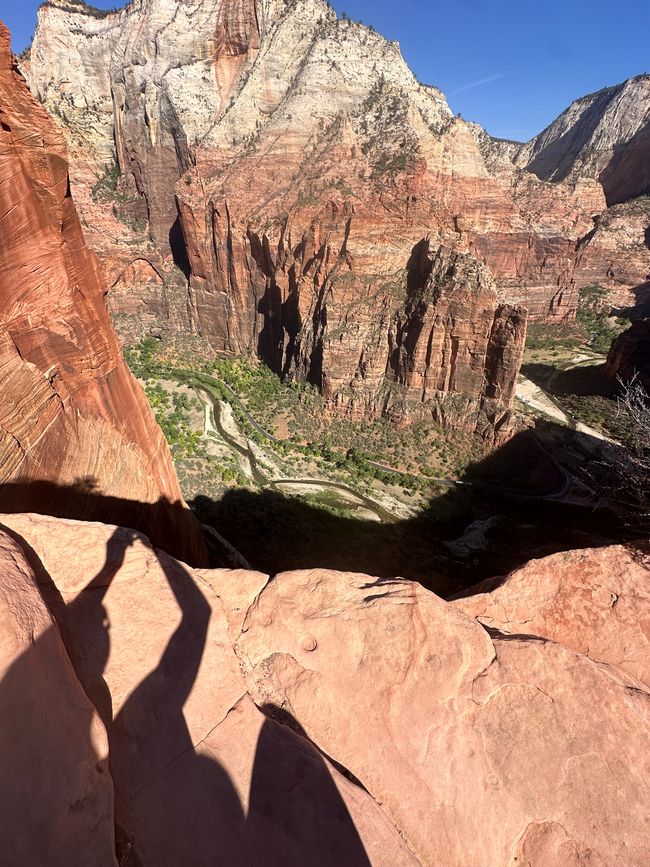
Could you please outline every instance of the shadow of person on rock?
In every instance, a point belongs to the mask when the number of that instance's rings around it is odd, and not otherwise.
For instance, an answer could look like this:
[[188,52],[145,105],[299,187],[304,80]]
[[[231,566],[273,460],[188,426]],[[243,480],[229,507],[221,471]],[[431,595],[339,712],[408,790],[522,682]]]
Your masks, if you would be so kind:
[[[20,534],[1,524],[0,531],[19,546],[37,581],[30,587],[31,576],[25,574],[23,592],[30,601],[23,603],[9,595],[4,600],[17,607],[17,623],[39,622],[41,608],[33,608],[35,594],[39,592],[55,622],[33,639],[30,647],[12,663],[0,684],[0,812],[3,863],[19,866],[37,863],[46,851],[49,867],[71,864],[71,851],[80,854],[79,847],[87,847],[86,864],[114,865],[111,822],[113,793],[104,749],[98,754],[103,736],[95,710],[105,723],[110,720],[110,695],[102,676],[109,654],[109,638],[103,598],[124,560],[125,551],[135,535],[130,531],[116,530],[107,545],[106,563],[68,607],[33,548]],[[70,653],[83,645],[78,636],[92,636],[85,653]],[[82,701],[75,673],[90,701]],[[67,662],[66,650],[75,670],[74,675]]]
[[238,795],[227,772],[219,762],[204,753],[198,754],[184,714],[184,707],[192,693],[206,645],[211,615],[210,606],[190,575],[179,563],[161,552],[155,552],[181,613],[181,620],[167,644],[158,664],[131,693],[113,720],[109,732],[111,767],[116,789],[116,821],[122,833],[118,834],[118,849],[131,848],[146,865],[236,865],[243,848],[244,816]]
[[[288,712],[267,704],[261,710],[267,718],[259,734],[250,787],[247,833],[252,840],[270,838],[269,828],[282,828],[286,836],[285,861],[268,862],[281,867],[285,864],[302,864],[317,867],[340,865],[347,867],[370,867],[371,863],[353,819],[337,787],[324,757],[299,724]],[[339,768],[356,785],[363,787],[343,769]]]
[[[120,867],[236,864],[243,849],[244,818],[238,796],[226,771],[213,759],[196,755],[182,709],[192,690],[204,650],[211,608],[184,567],[168,556],[151,548],[151,561],[161,565],[181,611],[181,621],[166,646],[157,667],[137,686],[113,719],[113,702],[104,674],[110,656],[121,651],[111,645],[110,603],[105,600],[119,571],[124,568],[128,550],[141,536],[132,530],[116,528],[108,540],[103,566],[68,604],[36,552],[20,534],[0,524],[0,530],[19,545],[33,571],[43,601],[55,620],[11,666],[0,684],[0,829],[13,837],[3,848],[3,858],[16,867],[26,867],[47,856],[48,866],[76,863],[114,866],[116,851]],[[85,845],[92,825],[97,849],[82,853],[76,862],[70,853]],[[94,710],[98,712],[106,730],[109,751],[106,757]],[[82,704],[74,689],[74,674],[90,702]],[[115,812],[115,840],[103,835]],[[140,854],[140,837],[154,846]],[[73,803],[61,802],[61,794],[74,797]],[[66,651],[75,675],[66,665]]]
[[[146,561],[129,559],[128,551],[141,536],[132,530],[115,529],[107,542],[103,566],[88,582],[77,581],[77,574],[66,576],[67,587],[84,586],[67,605],[54,580],[33,548],[18,533],[0,526],[21,548],[36,577],[41,597],[56,622],[13,662],[0,685],[0,824],[18,828],[3,855],[14,865],[33,864],[46,853],[49,866],[67,865],[74,847],[87,843],[90,827],[96,850],[83,854],[86,863],[113,865],[116,853],[120,867],[291,867],[370,866],[361,838],[326,761],[310,741],[284,719],[261,717],[234,672],[220,710],[216,698],[201,713],[201,702],[211,694],[205,677],[221,678],[222,672],[208,667],[191,717],[186,710],[209,642],[212,664],[223,652],[224,672],[233,663],[231,646],[214,622],[213,607],[220,602],[207,599],[185,566],[155,548],[148,548],[147,568],[161,568],[181,616],[153,669],[128,693],[129,666],[120,671],[120,656],[142,640],[144,661],[148,637],[140,631],[148,620],[132,610],[132,624],[121,619],[131,615],[128,605],[114,607],[113,597],[136,579],[132,564]],[[80,773],[86,774],[72,823],[60,795],[76,791]],[[82,703],[70,693],[75,684],[63,646],[89,702]],[[108,758],[101,731],[93,706],[103,721],[108,739]],[[156,625],[164,635],[169,615],[162,609],[165,622]],[[106,668],[112,658],[116,669],[105,679]],[[109,836],[114,807],[115,841]],[[232,714],[234,722],[219,732]]]
[[110,692],[103,675],[110,652],[110,625],[104,600],[113,580],[124,563],[127,549],[132,546],[139,535],[131,530],[117,527],[107,543],[105,563],[99,572],[57,618],[64,642],[76,673],[86,693],[98,712],[105,726],[109,726],[112,720],[112,701]]
[[[352,867],[369,867],[367,856],[353,821],[325,763],[316,748],[282,724],[265,718],[259,732],[252,769],[247,814],[226,768],[232,761],[247,763],[246,752],[254,746],[249,739],[260,717],[248,697],[242,694],[224,715],[241,713],[246,720],[223,737],[210,738],[212,731],[191,734],[184,708],[193,690],[209,635],[213,609],[186,568],[160,551],[156,553],[182,617],[155,669],[139,684],[118,712],[110,728],[111,769],[117,790],[118,853],[121,864],[190,865],[194,867],[328,867],[342,863]],[[241,737],[238,757],[233,755],[233,731]],[[227,754],[220,756],[218,743],[222,742]],[[223,720],[210,718],[216,729]],[[124,853],[132,852],[131,860],[125,860]]]

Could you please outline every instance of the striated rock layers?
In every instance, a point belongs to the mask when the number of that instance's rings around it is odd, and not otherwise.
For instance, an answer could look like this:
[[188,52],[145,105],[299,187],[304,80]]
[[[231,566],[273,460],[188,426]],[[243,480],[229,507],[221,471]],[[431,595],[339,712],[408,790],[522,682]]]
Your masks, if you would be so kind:
[[[465,298],[455,282],[455,296],[429,308],[420,346],[409,323],[410,259],[430,239],[434,255],[444,241],[451,267],[476,272],[476,266],[456,254],[471,251],[454,217],[464,200],[478,213],[486,209],[476,188],[455,180],[465,162],[501,200],[506,194],[485,170],[472,131],[454,120],[440,92],[417,84],[395,47],[363,27],[340,21],[321,0],[291,4],[202,2],[191,7],[167,0],[150,0],[101,19],[66,1],[44,6],[26,70],[32,88],[52,113],[62,118],[78,160],[78,198],[109,275],[113,315],[127,341],[134,339],[133,321],[182,333],[199,333],[214,350],[254,352],[279,372],[317,382],[338,412],[409,419],[430,411],[451,393],[444,415],[483,430],[506,419],[526,324],[523,311],[507,309],[484,268]],[[110,217],[94,218],[106,188],[90,190],[89,164],[105,165],[114,140],[121,174],[111,210],[132,222],[146,215],[154,248],[130,246],[131,262],[124,257],[124,242],[106,246]],[[172,268],[161,255],[170,249],[177,265],[191,275],[184,300],[178,283],[169,291]],[[407,353],[399,337],[408,331],[417,357],[397,359]],[[464,320],[467,310],[478,314],[478,334],[462,334],[473,328]],[[420,149],[426,145],[437,168],[435,177]],[[433,341],[433,361],[428,363],[426,341]]]
[[576,100],[545,130],[525,146],[517,156],[517,161],[542,179],[557,182],[569,179],[594,178],[602,184],[608,205],[619,204],[634,198],[650,194],[650,75],[644,74]]
[[[576,240],[592,228],[591,218],[606,206],[600,184],[590,180],[554,187],[516,170],[505,150],[474,126],[454,117],[439,89],[418,83],[402,59],[399,47],[365,27],[337,17],[323,0],[204,0],[192,5],[173,0],[142,0],[113,15],[99,17],[73,0],[51,0],[40,9],[38,26],[26,70],[32,90],[63,122],[87,170],[109,162],[114,141],[122,178],[121,194],[145,203],[152,237],[159,247],[180,240],[173,185],[197,164],[202,182],[230,171],[228,184],[218,183],[221,210],[228,205],[243,243],[249,221],[273,244],[278,240],[283,216],[300,211],[308,226],[330,202],[354,212],[365,203],[367,224],[358,218],[350,229],[350,250],[362,275],[373,276],[370,258],[381,244],[403,270],[409,250],[425,235],[474,253],[490,266],[507,301],[524,302],[539,316],[561,317],[571,313],[574,288],[572,276]],[[322,172],[324,154],[336,162],[336,172]],[[244,185],[249,195],[243,203],[238,198]],[[240,171],[250,179],[237,183]]]
[[593,229],[578,240],[574,280],[579,287],[598,283],[611,291],[614,303],[631,308],[647,302],[650,278],[650,78],[646,73],[577,100],[538,136],[518,150],[514,156],[515,162],[541,179],[562,185],[596,180],[601,185],[609,208],[600,215],[594,215]]
[[[418,83],[404,63],[397,44],[350,20],[338,20],[324,0],[197,0],[138,0],[117,13],[99,16],[73,0],[51,0],[41,8],[33,46],[24,68],[33,92],[62,123],[74,156],[73,184],[91,244],[99,250],[111,290],[111,311],[124,339],[131,341],[148,332],[171,334],[182,346],[185,335],[197,335],[215,350],[256,353],[282,374],[309,378],[322,387],[336,411],[411,417],[414,406],[424,412],[434,382],[444,384],[435,401],[450,393],[480,407],[490,380],[511,381],[512,369],[485,366],[482,386],[469,391],[468,378],[430,364],[423,394],[395,374],[394,357],[407,355],[410,368],[421,366],[422,349],[399,341],[414,331],[399,326],[409,316],[410,262],[421,244],[470,255],[491,269],[500,305],[525,306],[534,317],[555,321],[573,317],[580,287],[598,282],[614,292],[617,304],[633,305],[632,290],[648,278],[650,259],[643,221],[622,211],[609,214],[601,175],[584,169],[540,179],[532,170],[541,142],[523,147],[493,140],[480,128],[454,117],[439,89]],[[625,156],[628,133],[642,125],[642,107],[620,128],[598,102],[590,116],[602,119],[603,139]],[[498,332],[513,339],[506,354],[518,364],[521,312],[497,313],[511,323]],[[497,304],[487,291],[478,318],[494,318]],[[453,339],[460,355],[476,352],[456,334]],[[451,319],[446,301],[441,295],[439,317]],[[626,175],[636,179],[643,171],[631,163]],[[494,362],[501,352],[491,346],[484,354]],[[501,388],[500,400],[506,408],[512,394]],[[624,197],[638,194],[641,187],[631,184]],[[481,427],[474,408],[469,424]]]
[[[114,517],[141,527],[181,557],[196,562],[203,560],[200,530],[188,510],[182,508],[180,492],[168,449],[141,390],[127,369],[109,319],[95,256],[87,249],[70,193],[64,140],[44,109],[36,102],[13,65],[7,29],[0,25],[0,375],[3,384],[0,405],[0,502],[4,510],[24,508],[64,513],[71,508],[76,517]],[[101,508],[99,494],[112,498],[110,511]],[[128,508],[120,509],[121,500],[131,501]]]
[[[650,857],[650,766],[647,750],[650,698],[647,677],[647,558],[616,548],[567,554],[530,564],[489,595],[447,604],[415,583],[319,570],[267,576],[245,571],[189,570],[150,546],[143,536],[112,527],[22,515],[0,520],[0,584],[2,703],[12,709],[1,717],[3,793],[11,799],[0,815],[9,862],[70,863],[71,852],[95,853],[94,863],[116,864],[110,831],[115,822],[118,863],[176,867],[180,864],[277,865],[421,865],[425,867],[585,867],[645,867]],[[67,689],[71,702],[49,701],[40,684]]]

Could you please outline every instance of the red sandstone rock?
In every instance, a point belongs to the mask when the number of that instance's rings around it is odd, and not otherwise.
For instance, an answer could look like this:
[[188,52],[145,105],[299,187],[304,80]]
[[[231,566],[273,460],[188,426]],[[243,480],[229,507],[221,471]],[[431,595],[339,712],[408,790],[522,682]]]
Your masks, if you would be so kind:
[[512,573],[501,584],[454,602],[454,606],[481,623],[502,633],[543,637],[563,644],[593,659],[619,668],[650,685],[650,560],[643,554],[619,546],[592,550],[563,552],[528,564]]
[[[3,658],[10,667],[23,658],[21,606],[15,600],[29,597],[29,573],[20,549],[29,552],[41,589],[61,629],[76,676],[107,725],[109,769],[115,789],[118,853],[158,867],[180,863],[406,865],[434,867],[517,867],[521,862],[541,867],[644,867],[649,857],[650,766],[646,748],[650,709],[647,675],[647,563],[633,561],[623,549],[573,552],[530,563],[489,596],[447,604],[415,583],[319,570],[281,574],[270,581],[258,572],[188,570],[129,530],[30,515],[1,516],[21,548],[1,536],[0,597],[9,603]],[[43,759],[39,777],[58,762],[59,786],[79,759],[53,748]],[[25,813],[22,828],[41,821],[40,858],[48,861],[49,804],[43,814]],[[77,826],[62,826],[75,843],[98,801],[90,799],[75,815]],[[92,716],[83,701],[70,707],[82,745]],[[304,733],[322,750],[349,770],[368,791],[343,778],[305,739]],[[53,644],[46,664],[65,655],[55,627],[47,620]],[[32,731],[23,725],[13,732],[22,751],[32,746]],[[506,634],[505,628],[522,621],[530,634]],[[496,625],[492,634],[472,618],[478,613]],[[26,764],[25,786],[35,786],[33,764]],[[33,668],[20,679],[23,691],[32,686]],[[95,746],[102,760],[106,748],[100,737]],[[53,740],[69,734],[53,726]]]
[[[645,819],[650,808],[650,764],[646,750],[650,702],[647,686],[623,672],[558,643],[527,636],[490,636],[480,625],[416,584],[399,580],[374,580],[365,576],[312,570],[278,575],[251,603],[235,646],[256,703],[272,702],[289,710],[321,748],[352,771],[381,805],[423,864],[450,867],[516,867],[520,862],[536,865],[646,865],[650,856],[650,837]],[[636,637],[641,636],[648,607],[637,608]],[[581,611],[586,621],[598,610],[589,604]]]
[[[60,504],[35,502],[26,486],[35,481],[92,488],[95,494],[113,498],[112,517],[120,519],[119,498],[144,504],[120,515],[123,520],[132,520],[184,559],[200,561],[205,557],[200,531],[189,512],[181,507],[181,495],[166,442],[152,415],[142,391],[128,371],[109,320],[95,256],[87,249],[70,193],[64,140],[43,108],[34,99],[14,67],[6,28],[0,24],[0,369],[3,388],[0,404],[0,482],[4,483],[1,508],[65,508],[65,491]],[[77,517],[103,515],[98,498],[88,498]],[[155,506],[162,497],[177,506]],[[22,485],[20,489],[7,485],[8,481]]]
[[76,677],[57,628],[40,595],[34,574],[20,546],[0,531],[0,823],[2,842],[2,862],[8,865],[46,865],[68,867],[72,863],[117,867],[114,851],[113,788],[108,769],[106,732],[98,715]]
[[[230,642],[220,599],[200,575],[152,548],[145,538],[128,530],[37,516],[12,515],[1,518],[32,549],[65,605],[57,604],[58,618],[78,678],[105,720],[108,733],[108,763],[115,790],[118,853],[147,867],[214,864],[330,867],[337,863],[358,867],[415,867],[418,863],[376,802],[361,788],[341,775],[304,737],[258,711],[249,696]],[[21,826],[29,830],[33,822],[54,823],[58,812],[50,806],[42,816],[26,811]],[[43,757],[45,768],[27,767],[27,786],[37,787],[36,774],[47,773],[57,757]],[[218,583],[240,577],[238,573],[204,572]],[[38,863],[56,863],[43,856]],[[41,851],[48,852],[46,839]]]
[[611,207],[594,221],[594,227],[579,244],[576,271],[576,281],[579,286],[600,285],[608,289],[610,297],[615,306],[638,315],[644,311],[649,312],[648,300],[650,296],[650,197],[643,197],[627,203]]

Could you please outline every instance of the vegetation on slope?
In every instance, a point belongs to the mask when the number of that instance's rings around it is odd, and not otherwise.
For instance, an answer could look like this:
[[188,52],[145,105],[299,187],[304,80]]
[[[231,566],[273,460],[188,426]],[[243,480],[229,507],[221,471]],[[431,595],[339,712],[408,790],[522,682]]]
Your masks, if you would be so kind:
[[[59,0],[56,7],[68,12],[84,14],[97,19],[102,19],[121,11],[121,7],[115,7],[108,9],[100,9],[93,6],[82,0]],[[46,0],[41,4],[41,8],[53,5]]]

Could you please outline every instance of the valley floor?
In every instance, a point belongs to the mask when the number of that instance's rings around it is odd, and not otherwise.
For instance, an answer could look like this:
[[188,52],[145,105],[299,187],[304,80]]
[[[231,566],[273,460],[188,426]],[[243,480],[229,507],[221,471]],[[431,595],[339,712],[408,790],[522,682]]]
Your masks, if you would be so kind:
[[[386,423],[351,422],[327,418],[317,393],[307,386],[281,383],[271,372],[247,359],[220,359],[202,367],[160,356],[156,340],[126,351],[128,361],[141,380],[172,449],[184,496],[200,519],[236,549],[252,567],[271,574],[294,568],[330,568],[360,571],[383,577],[399,575],[416,579],[442,595],[452,595],[489,574],[503,574],[528,559],[561,550],[620,541],[624,531],[606,510],[594,511],[594,492],[578,478],[582,467],[595,459],[613,435],[601,418],[575,421],[571,394],[555,394],[553,382],[566,376],[595,377],[601,359],[594,353],[567,352],[546,365],[529,358],[520,386],[521,432],[493,454],[464,435],[443,432],[432,425],[398,429]],[[215,541],[215,557],[228,565],[238,564]],[[615,400],[599,397],[614,416]],[[592,398],[585,397],[576,410],[586,411]]]

